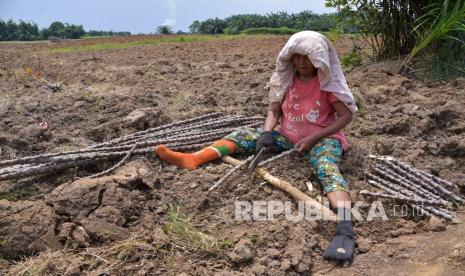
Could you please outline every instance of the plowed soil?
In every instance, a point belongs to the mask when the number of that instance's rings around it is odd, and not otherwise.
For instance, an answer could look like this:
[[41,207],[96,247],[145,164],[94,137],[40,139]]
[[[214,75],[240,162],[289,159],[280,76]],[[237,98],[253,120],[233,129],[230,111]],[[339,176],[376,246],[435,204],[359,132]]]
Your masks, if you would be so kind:
[[[290,221],[281,215],[270,221],[237,221],[234,215],[234,202],[260,200],[293,201],[290,197],[244,172],[210,194],[206,190],[231,167],[218,160],[192,171],[181,170],[148,156],[129,163],[109,176],[90,180],[77,178],[106,168],[109,164],[20,180],[0,182],[2,199],[0,203],[0,245],[2,273],[24,275],[44,274],[67,275],[179,275],[308,275],[312,274],[397,275],[465,275],[465,226],[434,218],[394,215],[393,201],[382,200],[389,220],[357,221],[354,225],[358,243],[354,262],[345,266],[326,261],[321,256],[335,229],[335,222]],[[249,115],[266,114],[267,100],[266,84],[274,69],[275,59],[288,37],[274,36],[200,42],[168,43],[109,50],[61,53],[50,53],[51,49],[116,41],[122,38],[52,43],[0,43],[0,160],[41,153],[77,149],[151,127],[211,112]],[[389,63],[384,63],[348,70],[346,76],[352,90],[360,99],[361,108],[345,131],[353,148],[345,156],[340,168],[350,184],[352,200],[365,200],[359,210],[366,218],[372,200],[358,195],[360,190],[369,189],[364,172],[371,169],[370,155],[390,155],[458,185],[461,192],[465,194],[465,79],[458,79],[448,83],[411,79],[394,73]],[[273,174],[289,181],[314,198],[321,197],[321,190],[311,176],[309,165],[302,158],[287,157],[268,167]],[[43,91],[43,75],[50,82],[62,84],[58,92]],[[350,41],[340,40],[335,45],[341,55],[350,50]],[[127,116],[136,109],[144,115],[132,122]],[[186,216],[180,224],[173,223],[173,213]],[[463,207],[457,207],[457,217],[464,220]],[[314,183],[314,191],[308,192],[307,181]],[[44,121],[49,125],[44,132],[38,125]]]

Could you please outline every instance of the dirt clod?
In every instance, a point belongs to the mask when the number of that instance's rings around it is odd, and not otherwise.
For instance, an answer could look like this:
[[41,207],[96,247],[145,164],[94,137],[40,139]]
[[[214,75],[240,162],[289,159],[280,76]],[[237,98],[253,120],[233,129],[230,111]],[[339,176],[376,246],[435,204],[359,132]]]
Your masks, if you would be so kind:
[[158,246],[162,246],[160,247],[166,246],[170,243],[170,239],[169,237],[161,228],[157,227],[153,230],[152,237],[152,244]]
[[358,240],[357,238],[358,249],[360,253],[367,253],[372,247],[372,240],[369,238],[359,238]]
[[241,265],[246,264],[250,262],[255,258],[256,254],[256,253],[255,249],[251,240],[247,239],[241,239],[235,245],[233,250],[229,255],[230,260],[235,264],[240,266]]
[[24,254],[31,254],[45,250],[48,248],[58,249],[62,247],[58,237],[55,234],[55,228],[59,219],[52,208],[41,201],[23,201],[13,202],[5,200],[0,200],[0,235],[2,241],[0,244],[0,253],[5,256],[11,258],[15,258]]
[[100,241],[108,241],[106,240],[114,241],[121,240],[128,237],[129,231],[126,229],[110,223],[104,221],[98,220],[90,220],[84,219],[81,223],[84,228],[91,238]]

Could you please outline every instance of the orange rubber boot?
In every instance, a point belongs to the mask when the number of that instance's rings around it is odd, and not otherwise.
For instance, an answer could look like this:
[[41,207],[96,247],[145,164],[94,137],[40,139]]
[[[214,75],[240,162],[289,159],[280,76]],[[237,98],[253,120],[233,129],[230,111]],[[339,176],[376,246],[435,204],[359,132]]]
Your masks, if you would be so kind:
[[229,140],[223,140],[225,139],[214,142],[211,146],[196,152],[192,153],[184,153],[172,151],[164,145],[160,145],[156,147],[156,154],[160,159],[177,166],[181,168],[190,169],[195,169],[200,165],[207,162],[233,153],[236,147],[235,143]]

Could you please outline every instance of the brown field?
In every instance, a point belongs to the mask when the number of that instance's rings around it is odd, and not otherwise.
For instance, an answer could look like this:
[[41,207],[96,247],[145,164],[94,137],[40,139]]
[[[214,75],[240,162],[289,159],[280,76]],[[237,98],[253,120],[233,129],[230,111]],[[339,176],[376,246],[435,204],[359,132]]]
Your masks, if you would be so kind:
[[[348,275],[463,275],[465,271],[465,226],[444,221],[438,218],[426,219],[409,216],[355,223],[358,246],[354,262],[347,268],[325,261],[321,256],[335,229],[335,223],[305,221],[293,223],[280,216],[273,221],[234,221],[234,200],[291,200],[287,195],[243,173],[211,194],[205,191],[229,169],[229,165],[216,161],[192,171],[179,170],[152,157],[131,162],[110,176],[94,181],[71,181],[75,177],[106,168],[82,168],[57,174],[15,181],[0,182],[0,248],[2,273],[16,275],[132,275],[178,275],[306,275],[313,274]],[[93,39],[55,43],[0,43],[0,160],[41,153],[77,149],[150,127],[215,111],[229,114],[266,115],[267,92],[264,88],[273,71],[276,56],[288,38],[283,36],[217,38],[194,42],[153,42],[158,38],[132,37]],[[354,93],[361,97],[362,108],[346,131],[353,149],[346,154],[341,168],[350,185],[352,200],[360,199],[359,190],[370,189],[363,172],[371,167],[369,155],[390,155],[459,185],[462,195],[465,191],[465,80],[459,79],[450,83],[437,83],[407,78],[392,72],[388,63],[366,66],[348,71],[346,77]],[[308,194],[305,181],[312,180],[309,167],[302,159],[286,157],[271,172],[289,181]],[[137,124],[129,124],[124,118],[135,109],[146,114]],[[43,77],[53,83],[61,83],[60,91],[42,92]],[[232,254],[234,247],[246,250],[250,260],[242,261]],[[350,41],[342,40],[335,43],[341,55],[350,50]],[[36,125],[47,121],[48,131],[36,133]],[[386,212],[391,216],[393,202],[385,200]],[[105,50],[84,47],[103,44],[111,45]],[[458,208],[457,216],[464,220],[463,206]],[[362,215],[367,215],[369,204],[360,208]],[[177,215],[182,219],[172,220]]]

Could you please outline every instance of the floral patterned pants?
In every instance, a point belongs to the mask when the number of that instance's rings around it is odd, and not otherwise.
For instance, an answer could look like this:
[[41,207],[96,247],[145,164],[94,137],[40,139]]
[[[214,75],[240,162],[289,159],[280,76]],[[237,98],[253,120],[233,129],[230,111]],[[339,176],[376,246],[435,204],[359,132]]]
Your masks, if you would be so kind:
[[[321,140],[304,154],[309,161],[313,172],[323,185],[325,194],[334,191],[348,191],[348,185],[338,169],[338,164],[341,158],[343,151],[341,143],[337,139],[328,137]],[[246,128],[241,128],[238,130],[233,132],[225,137],[224,139],[230,140],[236,143],[237,147],[236,152],[251,154],[255,152],[256,142],[264,131],[260,129]],[[273,141],[273,146],[272,151],[284,151],[293,148],[294,146],[288,139],[277,131],[272,131]]]

